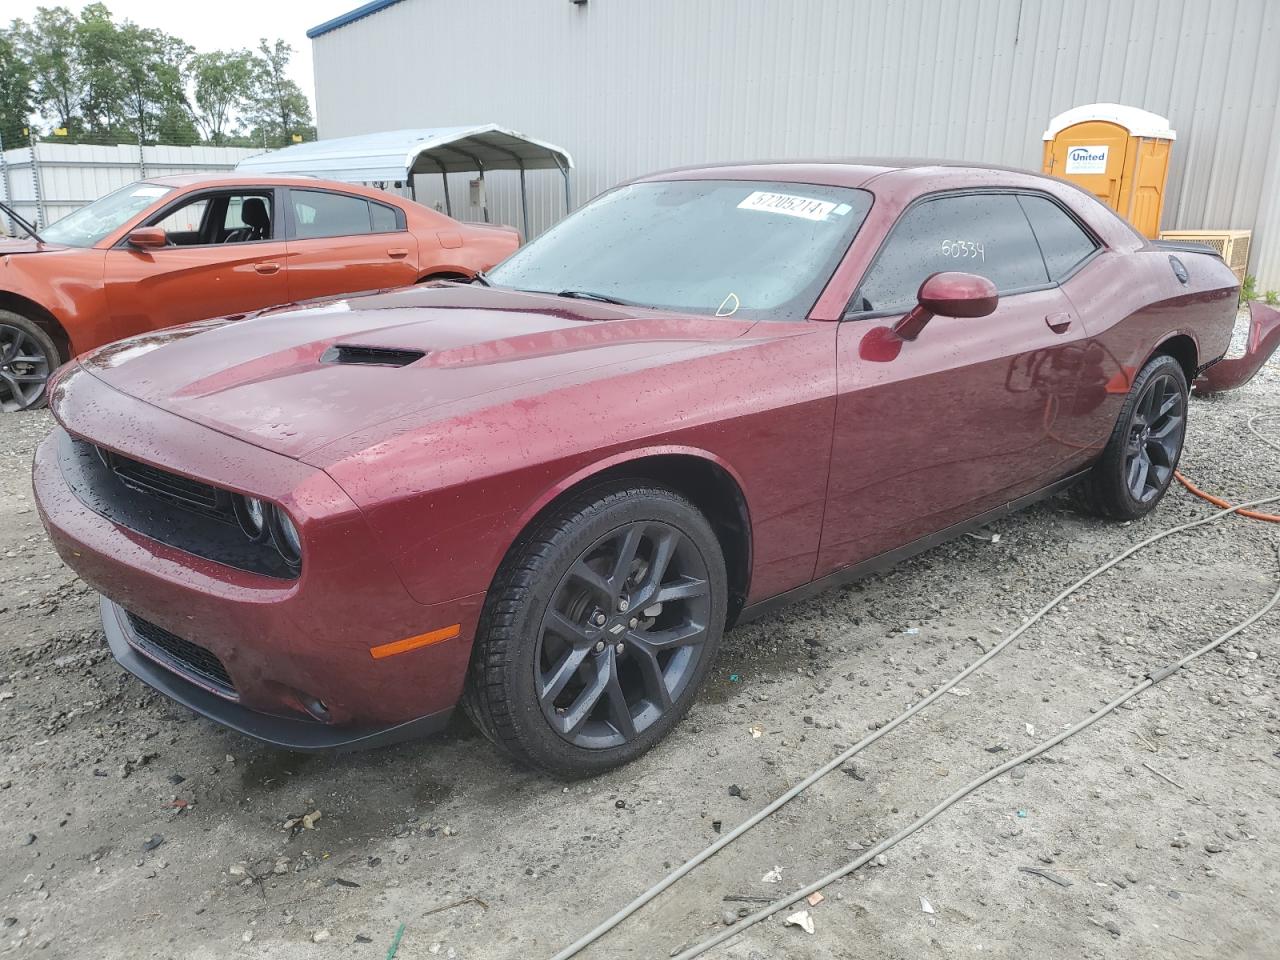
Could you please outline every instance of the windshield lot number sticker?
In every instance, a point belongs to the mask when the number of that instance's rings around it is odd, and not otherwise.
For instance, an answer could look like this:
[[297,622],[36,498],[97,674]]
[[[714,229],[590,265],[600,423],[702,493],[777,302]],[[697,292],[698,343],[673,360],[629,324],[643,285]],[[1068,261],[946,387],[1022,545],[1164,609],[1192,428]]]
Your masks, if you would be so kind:
[[818,200],[801,196],[761,191],[755,191],[738,204],[739,209],[776,213],[816,221],[825,220],[837,207],[837,203]]
[[949,239],[942,241],[941,247],[943,256],[955,259],[971,258],[981,262],[985,262],[985,252],[983,243],[979,241],[954,240]]

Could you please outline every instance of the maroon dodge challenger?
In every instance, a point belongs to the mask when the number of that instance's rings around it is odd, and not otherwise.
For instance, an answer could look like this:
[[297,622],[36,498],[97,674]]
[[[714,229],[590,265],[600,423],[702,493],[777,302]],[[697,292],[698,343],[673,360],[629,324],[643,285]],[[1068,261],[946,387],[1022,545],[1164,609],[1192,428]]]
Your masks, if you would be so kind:
[[911,161],[712,166],[647,176],[606,193],[470,284],[444,282],[205,322],[134,337],[80,357],[55,376],[50,403],[59,425],[36,452],[34,482],[41,514],[61,558],[101,594],[105,637],[121,665],[170,697],[240,732],[294,749],[376,745],[439,729],[460,702],[490,739],[521,759],[566,777],[602,772],[654,746],[684,714],[712,666],[723,629],[774,605],[882,567],[1068,486],[1086,508],[1117,520],[1141,517],[1165,494],[1182,448],[1190,383],[1223,390],[1245,381],[1276,345],[1280,313],[1257,308],[1250,355],[1211,367],[1229,348],[1239,291],[1232,271],[1206,248],[1152,244],[1084,192],[1060,181],[1004,169]]

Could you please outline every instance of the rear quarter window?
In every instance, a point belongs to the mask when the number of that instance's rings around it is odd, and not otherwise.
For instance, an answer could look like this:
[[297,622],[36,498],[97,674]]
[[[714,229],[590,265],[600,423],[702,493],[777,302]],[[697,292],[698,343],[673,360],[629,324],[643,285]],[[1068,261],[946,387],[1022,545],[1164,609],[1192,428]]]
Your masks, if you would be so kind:
[[1031,195],[1020,195],[1018,199],[1031,225],[1039,244],[1050,278],[1056,281],[1069,274],[1084,260],[1091,256],[1098,246],[1094,239],[1063,209],[1046,197]]
[[371,223],[373,232],[393,232],[399,229],[397,214],[394,209],[381,203],[370,202]]

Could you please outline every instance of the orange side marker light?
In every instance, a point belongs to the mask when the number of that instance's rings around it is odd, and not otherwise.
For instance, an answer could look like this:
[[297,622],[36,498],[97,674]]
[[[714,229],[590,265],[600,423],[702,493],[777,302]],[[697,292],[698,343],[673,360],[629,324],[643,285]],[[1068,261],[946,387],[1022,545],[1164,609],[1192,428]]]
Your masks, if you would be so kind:
[[455,624],[415,636],[396,641],[383,644],[370,648],[370,654],[375,659],[381,659],[403,653],[418,648],[435,644],[459,636],[461,624]]

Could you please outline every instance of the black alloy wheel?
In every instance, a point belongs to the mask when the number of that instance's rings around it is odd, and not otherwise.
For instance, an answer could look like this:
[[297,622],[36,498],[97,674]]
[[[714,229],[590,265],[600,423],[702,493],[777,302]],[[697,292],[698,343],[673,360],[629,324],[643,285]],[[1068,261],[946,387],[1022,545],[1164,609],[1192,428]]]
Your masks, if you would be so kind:
[[656,521],[635,521],[611,531],[583,552],[564,575],[542,620],[537,651],[537,695],[545,718],[555,731],[573,745],[588,749],[617,747],[629,742],[671,710],[695,673],[704,653],[712,604],[706,563],[688,537],[672,525]]
[[728,583],[721,543],[705,516],[681,493],[648,480],[622,479],[590,488],[551,508],[512,545],[487,594],[473,647],[463,706],[484,735],[516,758],[567,779],[597,774],[634,760],[661,740],[687,712],[714,661],[727,615]]
[[9,413],[38,406],[43,400],[48,377],[56,363],[56,354],[50,355],[51,344],[42,343],[37,333],[5,318],[0,318],[0,408]]
[[1135,405],[1129,426],[1124,469],[1127,487],[1134,500],[1144,504],[1156,497],[1166,488],[1177,463],[1183,442],[1186,419],[1186,399],[1183,390],[1168,373],[1150,378]]
[[1098,460],[1072,491],[1073,500],[1086,511],[1111,519],[1132,520],[1142,517],[1159,503],[1171,482],[1182,452],[1188,413],[1188,390],[1186,374],[1178,361],[1167,354],[1156,354],[1139,371],[1121,408],[1111,435]]

